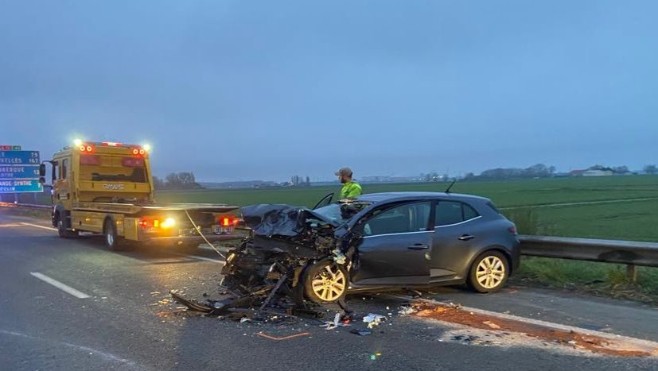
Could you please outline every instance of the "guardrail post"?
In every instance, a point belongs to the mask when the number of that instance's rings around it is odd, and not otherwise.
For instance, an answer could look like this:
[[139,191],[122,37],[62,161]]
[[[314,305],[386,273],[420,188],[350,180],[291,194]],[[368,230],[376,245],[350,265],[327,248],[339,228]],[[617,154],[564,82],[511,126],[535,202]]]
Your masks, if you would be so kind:
[[628,264],[627,267],[627,279],[632,283],[636,283],[637,281],[637,271],[636,266],[632,264]]

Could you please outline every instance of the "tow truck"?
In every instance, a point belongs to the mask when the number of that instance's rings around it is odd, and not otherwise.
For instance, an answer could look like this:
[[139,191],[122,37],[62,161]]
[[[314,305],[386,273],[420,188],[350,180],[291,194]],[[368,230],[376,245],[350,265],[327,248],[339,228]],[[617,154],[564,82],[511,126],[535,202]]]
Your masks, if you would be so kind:
[[52,160],[42,163],[40,167],[40,181],[45,184],[46,164],[50,163],[52,179],[52,223],[61,238],[77,238],[82,231],[103,235],[106,246],[113,251],[130,244],[173,246],[184,248],[194,248],[204,242],[211,243],[216,241],[241,239],[243,235],[236,233],[235,228],[239,221],[235,213],[239,207],[225,204],[176,204],[160,205],[156,203],[150,163],[149,146],[108,142],[95,142],[76,140],[73,145],[65,147],[53,155]]

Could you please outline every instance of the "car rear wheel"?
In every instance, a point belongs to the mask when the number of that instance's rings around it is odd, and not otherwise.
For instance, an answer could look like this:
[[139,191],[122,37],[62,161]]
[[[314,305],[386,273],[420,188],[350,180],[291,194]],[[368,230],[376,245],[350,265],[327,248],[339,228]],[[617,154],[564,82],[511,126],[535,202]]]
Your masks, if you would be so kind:
[[509,276],[509,266],[508,259],[501,252],[492,250],[484,253],[477,257],[471,266],[468,283],[471,288],[476,291],[482,293],[487,293],[499,291],[505,284]]
[[307,298],[313,302],[322,304],[327,303],[333,303],[345,297],[348,287],[348,274],[346,269],[341,265],[339,265],[332,261],[321,261],[311,266],[306,272],[304,276],[304,293]]

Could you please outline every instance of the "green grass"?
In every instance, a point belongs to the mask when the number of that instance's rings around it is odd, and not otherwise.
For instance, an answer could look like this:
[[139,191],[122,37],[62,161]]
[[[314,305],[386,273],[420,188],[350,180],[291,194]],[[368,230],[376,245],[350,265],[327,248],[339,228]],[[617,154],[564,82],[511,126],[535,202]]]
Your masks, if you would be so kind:
[[650,267],[638,267],[636,283],[630,282],[627,277],[625,265],[569,260],[529,257],[524,257],[520,269],[513,277],[512,282],[519,283],[531,283],[549,287],[571,289],[575,289],[592,293],[621,298],[656,303],[658,302],[658,269]]

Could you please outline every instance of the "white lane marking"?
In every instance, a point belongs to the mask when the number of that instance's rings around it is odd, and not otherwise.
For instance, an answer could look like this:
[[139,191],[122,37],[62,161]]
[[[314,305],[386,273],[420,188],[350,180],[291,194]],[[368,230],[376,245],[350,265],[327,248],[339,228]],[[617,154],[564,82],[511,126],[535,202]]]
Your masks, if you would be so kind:
[[10,227],[8,228],[14,227],[18,227],[22,226],[19,224],[15,224],[16,223],[12,224],[4,224],[0,225],[0,228],[5,227]]
[[173,254],[178,256],[191,258],[199,260],[212,262],[214,263],[218,263],[224,265],[226,261],[214,259],[199,256],[195,255],[184,255],[186,254],[173,253]]
[[90,296],[84,293],[62,283],[45,275],[38,272],[30,272],[31,275],[67,293],[80,299],[90,298]]
[[39,228],[52,231],[56,231],[57,230],[56,228],[44,226],[36,224],[21,222],[20,224],[24,226],[28,226],[36,228]]
[[125,364],[134,368],[140,369],[135,362],[116,356],[110,353],[105,352],[88,347],[70,343],[66,342],[59,342],[46,339],[39,337],[35,337],[19,332],[12,331],[0,330],[0,334],[9,335],[37,341],[52,343],[55,342],[63,345],[67,347],[73,348],[84,352],[94,354],[99,356],[109,361],[111,361]]

